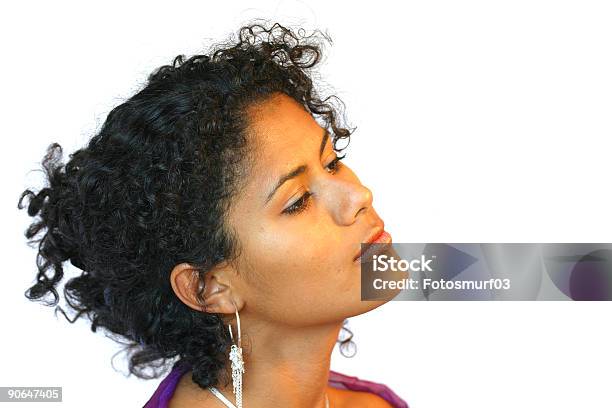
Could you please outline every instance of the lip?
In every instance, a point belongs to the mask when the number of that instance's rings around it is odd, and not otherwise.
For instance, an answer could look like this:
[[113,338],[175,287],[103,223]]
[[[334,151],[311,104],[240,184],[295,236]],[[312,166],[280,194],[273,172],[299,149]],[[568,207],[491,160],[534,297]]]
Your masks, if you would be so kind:
[[365,244],[370,244],[365,247],[363,253],[361,249],[361,243],[360,248],[353,258],[353,262],[359,262],[362,254],[370,248],[372,244],[377,243],[390,243],[392,238],[390,234],[384,229],[384,223],[380,223],[368,237],[366,240],[361,242]]

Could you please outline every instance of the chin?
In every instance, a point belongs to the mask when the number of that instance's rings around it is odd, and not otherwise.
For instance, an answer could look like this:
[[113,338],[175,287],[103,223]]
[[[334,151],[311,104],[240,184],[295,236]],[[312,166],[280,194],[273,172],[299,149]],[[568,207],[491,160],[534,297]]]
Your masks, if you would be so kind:
[[361,300],[359,296],[356,302],[353,307],[353,311],[351,313],[347,318],[357,316],[366,313],[379,307],[391,300],[393,297],[392,295],[389,299],[375,300]]

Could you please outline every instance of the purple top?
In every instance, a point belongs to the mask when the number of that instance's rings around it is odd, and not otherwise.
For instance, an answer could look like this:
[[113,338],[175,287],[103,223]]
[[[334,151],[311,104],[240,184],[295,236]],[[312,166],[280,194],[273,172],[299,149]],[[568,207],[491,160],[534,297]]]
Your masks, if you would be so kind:
[[[381,397],[391,404],[395,408],[409,408],[408,404],[403,400],[388,387],[382,384],[360,379],[356,377],[346,375],[330,370],[330,372],[328,384],[332,387],[338,389],[370,392]],[[142,408],[168,408],[169,402],[182,375],[189,371],[190,366],[179,362],[175,363],[171,371],[161,382],[152,396]]]

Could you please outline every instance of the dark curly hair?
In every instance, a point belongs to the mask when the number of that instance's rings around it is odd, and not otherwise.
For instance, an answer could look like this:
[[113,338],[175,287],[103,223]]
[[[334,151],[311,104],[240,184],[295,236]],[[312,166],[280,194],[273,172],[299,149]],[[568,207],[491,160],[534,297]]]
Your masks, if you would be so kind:
[[[115,340],[124,344],[129,356],[129,373],[144,379],[158,378],[172,359],[190,365],[193,371],[192,380],[204,389],[221,381],[231,340],[220,315],[195,311],[181,302],[171,288],[169,275],[175,265],[185,262],[193,266],[201,283],[206,272],[221,261],[235,259],[240,248],[235,235],[223,222],[232,198],[246,178],[252,159],[247,141],[245,109],[279,92],[291,97],[333,130],[333,147],[337,150],[336,141],[350,137],[352,131],[337,125],[338,110],[331,102],[335,95],[322,100],[315,90],[308,71],[321,60],[321,48],[316,41],[318,30],[306,37],[301,28],[297,33],[279,24],[266,28],[265,24],[253,23],[239,28],[237,41],[232,35],[227,43],[212,45],[207,53],[190,57],[177,56],[172,64],[159,67],[150,74],[144,88],[111,110],[101,128],[84,147],[71,153],[66,164],[62,164],[62,148],[57,142],[50,145],[42,161],[47,185],[36,193],[28,189],[19,197],[18,208],[24,209],[23,198],[28,198],[27,212],[35,219],[24,232],[29,244],[38,243],[36,283],[24,293],[29,300],[45,300],[48,307],[58,304],[57,286],[64,275],[63,262],[68,261],[83,272],[65,283],[64,295],[69,306],[78,313],[71,320],[60,306],[56,306],[71,324],[84,315],[90,319],[92,332],[101,327]],[[349,343],[353,333],[342,327],[351,334],[341,342],[341,346]],[[197,297],[201,299],[204,288],[200,285]],[[34,239],[42,231],[42,238]]]

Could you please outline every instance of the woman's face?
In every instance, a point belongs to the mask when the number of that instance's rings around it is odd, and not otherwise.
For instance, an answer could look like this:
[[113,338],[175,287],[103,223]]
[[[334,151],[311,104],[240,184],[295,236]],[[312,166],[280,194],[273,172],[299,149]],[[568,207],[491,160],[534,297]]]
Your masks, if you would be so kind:
[[233,292],[237,292],[244,303],[244,312],[256,314],[263,319],[291,325],[305,325],[340,321],[375,308],[387,301],[360,301],[360,263],[353,261],[362,244],[384,223],[372,206],[372,193],[344,162],[332,163],[337,155],[325,130],[293,99],[283,94],[276,95],[250,110],[250,141],[255,149],[254,163],[245,186],[233,201],[227,222],[237,235],[241,250],[236,262],[237,273],[231,284]]

